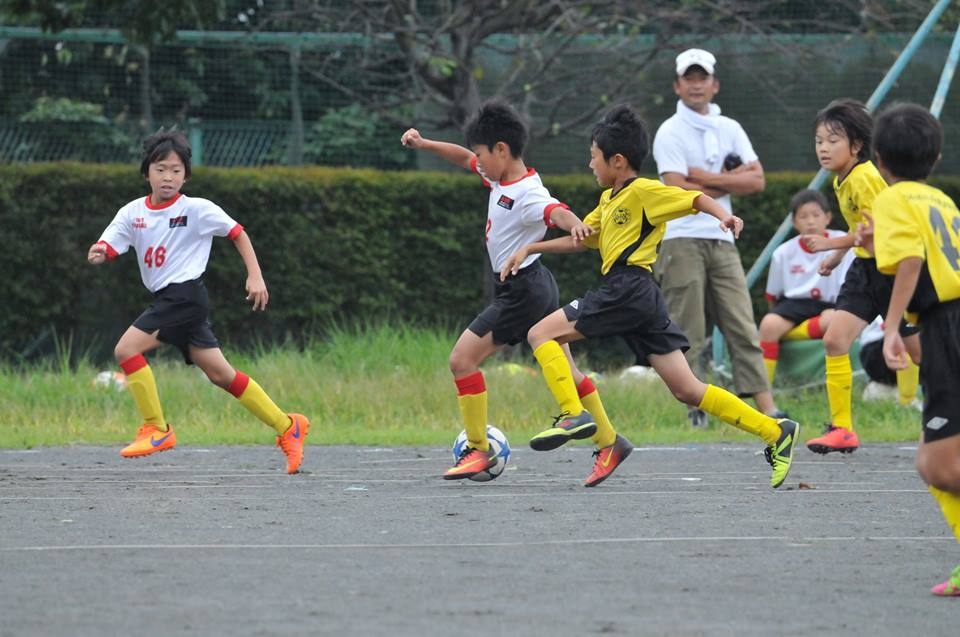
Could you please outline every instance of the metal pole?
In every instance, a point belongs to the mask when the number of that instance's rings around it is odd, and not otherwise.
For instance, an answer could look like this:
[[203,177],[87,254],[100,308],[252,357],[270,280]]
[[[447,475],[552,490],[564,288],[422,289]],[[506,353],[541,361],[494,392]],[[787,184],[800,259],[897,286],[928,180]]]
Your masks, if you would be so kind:
[[958,27],[948,55],[947,60],[942,72],[935,95],[931,103],[930,112],[939,119],[940,114],[944,105],[947,93],[953,78],[956,66],[960,57],[960,23]]

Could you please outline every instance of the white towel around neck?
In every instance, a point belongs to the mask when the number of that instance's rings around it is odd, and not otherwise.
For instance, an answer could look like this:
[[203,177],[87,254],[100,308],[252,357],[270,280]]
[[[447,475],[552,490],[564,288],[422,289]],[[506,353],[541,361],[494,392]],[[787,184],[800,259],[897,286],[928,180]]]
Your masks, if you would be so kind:
[[717,133],[719,126],[719,117],[721,110],[719,106],[713,103],[708,104],[708,115],[703,115],[684,105],[682,100],[678,100],[676,112],[682,121],[702,133],[706,164],[715,166],[720,159],[719,139]]

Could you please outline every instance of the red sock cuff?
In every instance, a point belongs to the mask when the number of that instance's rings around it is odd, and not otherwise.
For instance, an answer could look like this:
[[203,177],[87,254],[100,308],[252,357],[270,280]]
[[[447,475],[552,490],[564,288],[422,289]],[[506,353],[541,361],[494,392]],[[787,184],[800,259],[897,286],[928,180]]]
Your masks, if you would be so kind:
[[148,362],[142,354],[137,354],[119,363],[119,364],[124,373],[128,375],[132,374],[141,369],[148,366]]
[[250,377],[237,369],[235,377],[231,383],[226,389],[230,393],[237,398],[240,398],[245,391],[250,381]]
[[808,336],[812,339],[822,339],[824,332],[821,327],[820,323],[821,317],[817,316],[809,319],[807,328]]
[[486,391],[485,380],[481,370],[466,376],[454,379],[458,391],[458,395],[464,395],[479,394]]
[[761,342],[760,343],[763,358],[767,360],[778,360],[779,356],[780,346],[779,342]]
[[589,377],[585,376],[582,382],[577,386],[578,396],[581,399],[586,396],[596,391],[596,387],[592,380]]

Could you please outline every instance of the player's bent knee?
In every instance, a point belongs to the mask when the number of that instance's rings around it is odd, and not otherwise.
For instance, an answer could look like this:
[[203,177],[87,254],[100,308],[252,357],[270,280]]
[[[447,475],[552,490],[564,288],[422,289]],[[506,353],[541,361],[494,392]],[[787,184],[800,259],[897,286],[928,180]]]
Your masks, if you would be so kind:
[[918,453],[915,464],[918,472],[926,484],[942,491],[960,494],[960,461],[945,463],[936,462],[926,454]]
[[826,355],[833,356],[838,356],[848,354],[851,348],[852,342],[845,338],[834,336],[830,336],[829,333],[823,337],[823,345]]

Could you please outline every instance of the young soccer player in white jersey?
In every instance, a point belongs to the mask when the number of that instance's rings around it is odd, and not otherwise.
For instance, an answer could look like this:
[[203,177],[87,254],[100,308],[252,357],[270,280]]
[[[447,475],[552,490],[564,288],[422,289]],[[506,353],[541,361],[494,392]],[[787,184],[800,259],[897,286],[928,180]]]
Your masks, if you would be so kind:
[[[815,147],[820,166],[837,174],[832,182],[841,212],[848,225],[849,233],[843,237],[829,238],[813,234],[804,235],[802,241],[813,251],[833,251],[821,264],[820,273],[827,275],[840,264],[846,251],[853,248],[856,258],[849,268],[837,300],[836,311],[823,338],[825,354],[825,383],[831,417],[822,436],[807,440],[807,447],[813,452],[823,454],[834,452],[850,453],[859,447],[859,439],[853,428],[852,401],[853,375],[849,352],[858,335],[879,314],[884,312],[890,297],[892,278],[879,273],[873,257],[860,247],[854,247],[855,231],[863,219],[862,212],[871,210],[876,196],[886,188],[886,183],[870,159],[872,132],[872,118],[862,103],[848,99],[832,101],[815,119]],[[914,366],[897,374],[902,404],[908,404],[915,397],[919,381],[918,368]],[[899,326],[909,345],[914,359],[919,361],[920,347],[915,327],[900,321]]]
[[[908,353],[897,326],[906,311],[919,318],[922,358],[920,365],[924,382],[923,430],[916,460],[917,469],[938,503],[953,534],[960,541],[960,361],[960,213],[950,197],[925,182],[941,154],[943,132],[938,121],[919,104],[899,104],[883,112],[876,121],[876,164],[891,186],[877,197],[873,206],[874,234],[871,242],[879,271],[895,277],[885,316],[883,354],[890,369],[905,369]],[[948,579],[930,590],[937,596],[960,596],[960,566],[955,567]]]
[[772,387],[779,358],[781,340],[797,340],[820,339],[828,328],[839,289],[853,256],[847,252],[840,266],[825,277],[818,272],[822,257],[810,250],[801,240],[801,235],[817,235],[829,238],[843,237],[845,232],[828,229],[832,217],[826,197],[817,190],[805,189],[795,194],[790,203],[794,227],[800,235],[780,245],[773,253],[769,269],[765,295],[771,309],[761,320],[759,327],[760,343],[769,380]]
[[232,240],[247,270],[246,290],[254,310],[265,310],[269,296],[251,241],[243,227],[210,200],[185,196],[179,191],[191,174],[191,148],[181,132],[162,129],[144,141],[140,171],[152,192],[123,206],[97,242],[88,249],[88,261],[96,266],[135,249],[143,282],[155,299],[122,335],[113,353],[127,376],[127,385],[144,422],[132,443],[120,451],[122,457],[139,457],[174,448],[177,437],[163,414],[154,375],[144,354],[166,343],[179,347],[187,363],[197,364],[211,382],[235,396],[242,405],[277,432],[277,442],[286,456],[288,474],[298,472],[303,456],[303,444],[311,424],[304,415],[283,413],[256,381],[229,365],[210,326],[208,293],[202,281],[214,236]]
[[[456,144],[426,139],[413,127],[402,134],[401,143],[408,147],[430,151],[453,164],[475,172],[490,191],[485,230],[486,244],[493,273],[497,278],[506,259],[522,245],[542,239],[549,227],[558,227],[580,241],[591,232],[567,206],[550,195],[535,170],[524,165],[522,154],[528,136],[527,127],[517,112],[505,102],[492,100],[483,104],[464,129],[467,148]],[[456,464],[442,475],[449,480],[468,478],[489,468],[495,462],[486,437],[488,399],[484,376],[479,367],[482,362],[505,346],[521,343],[532,325],[559,306],[559,292],[553,275],[534,255],[518,266],[518,276],[508,282],[496,281],[494,301],[478,315],[461,335],[452,350],[449,360],[468,443]],[[571,439],[593,438],[598,448],[593,470],[583,484],[588,487],[595,486],[607,478],[633,448],[628,440],[617,433],[607,417],[593,381],[577,369],[568,348],[564,353],[574,374],[573,381],[582,400],[594,409],[595,417],[572,428],[557,427],[546,437],[530,442],[534,448],[554,448]]]
[[645,125],[630,107],[622,104],[609,112],[593,129],[590,166],[600,185],[609,189],[602,192],[598,206],[583,220],[594,231],[582,240],[575,236],[536,242],[524,246],[504,262],[500,280],[510,281],[532,254],[581,252],[587,248],[600,249],[602,286],[561,307],[531,328],[528,338],[550,389],[571,426],[592,420],[588,405],[579,399],[563,347],[570,342],[587,338],[620,335],[651,365],[679,401],[700,409],[760,438],[766,443],[765,455],[772,467],[771,486],[778,489],[787,477],[800,427],[795,421],[767,416],[724,389],[701,382],[692,372],[683,352],[690,347],[684,334],[668,315],[665,300],[653,278],[652,266],[668,220],[702,211],[716,217],[722,227],[738,236],[743,223],[707,194],[637,177],[640,167],[648,152],[648,136]]

